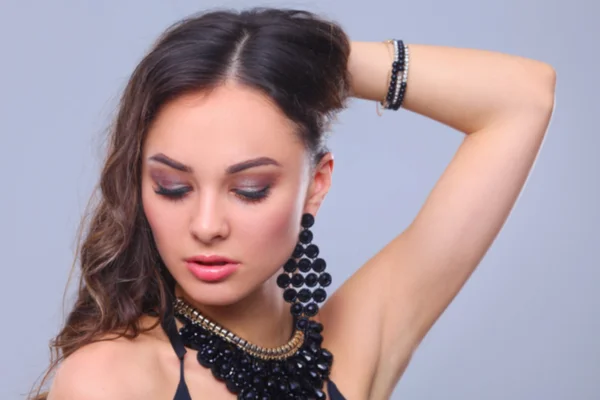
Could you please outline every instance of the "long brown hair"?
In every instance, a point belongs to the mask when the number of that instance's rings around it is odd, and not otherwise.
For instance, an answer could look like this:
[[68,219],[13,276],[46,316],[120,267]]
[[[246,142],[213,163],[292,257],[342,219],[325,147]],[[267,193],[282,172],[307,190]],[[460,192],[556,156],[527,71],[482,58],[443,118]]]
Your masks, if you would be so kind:
[[213,11],[185,19],[169,27],[161,36],[135,69],[123,93],[116,118],[109,135],[108,152],[100,178],[97,203],[93,205],[89,221],[84,221],[78,255],[80,278],[77,297],[62,329],[50,344],[52,356],[50,365],[31,399],[45,400],[48,393],[40,393],[45,383],[60,362],[80,348],[111,334],[133,338],[145,330],[140,324],[140,317],[147,312],[163,317],[173,280],[163,264],[153,240],[150,228],[142,209],[140,188],[141,174],[141,153],[146,133],[159,109],[167,102],[185,93],[208,90],[230,79],[259,90],[270,97],[298,127],[298,133],[315,159],[325,152],[323,134],[329,118],[343,107],[349,91],[347,64],[350,48],[347,37],[337,24],[322,19],[306,11],[259,8],[241,12],[229,11]]

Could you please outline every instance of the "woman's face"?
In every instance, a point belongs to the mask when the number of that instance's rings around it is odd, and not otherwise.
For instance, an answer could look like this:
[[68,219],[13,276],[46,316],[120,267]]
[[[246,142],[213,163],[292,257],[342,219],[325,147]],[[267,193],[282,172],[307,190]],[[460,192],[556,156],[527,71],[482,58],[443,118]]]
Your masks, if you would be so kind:
[[[144,211],[151,227],[158,250],[165,264],[180,286],[190,298],[205,305],[225,305],[235,303],[261,287],[276,273],[289,257],[297,241],[301,216],[305,211],[315,214],[329,187],[333,161],[329,153],[313,171],[306,151],[292,124],[267,97],[252,89],[228,83],[210,92],[182,96],[163,107],[150,128],[143,148],[142,199]],[[235,261],[234,265],[223,267],[190,262],[189,258],[216,255]]]

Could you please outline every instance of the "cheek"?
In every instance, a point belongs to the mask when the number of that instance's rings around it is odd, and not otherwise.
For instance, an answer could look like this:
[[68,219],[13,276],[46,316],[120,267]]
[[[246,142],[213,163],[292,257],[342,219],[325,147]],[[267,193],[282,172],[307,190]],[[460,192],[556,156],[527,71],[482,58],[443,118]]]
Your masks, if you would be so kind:
[[290,256],[298,240],[298,235],[300,228],[300,221],[302,210],[302,202],[295,193],[294,195],[282,200],[265,205],[263,212],[252,213],[252,218],[246,222],[244,231],[245,253],[262,268],[267,268],[269,273],[275,272]]
[[165,201],[157,197],[151,188],[144,188],[142,195],[142,202],[144,212],[150,226],[155,243],[164,262],[169,266],[169,253],[167,249],[172,248],[176,244],[177,238],[181,238],[183,223],[181,219],[181,212],[177,213],[172,211],[176,208],[165,203]]
[[284,244],[289,243],[291,239],[296,237],[297,227],[296,216],[297,214],[296,207],[290,205],[287,209],[283,207],[277,208],[271,215],[269,219],[262,224],[265,232],[264,240],[270,243]]

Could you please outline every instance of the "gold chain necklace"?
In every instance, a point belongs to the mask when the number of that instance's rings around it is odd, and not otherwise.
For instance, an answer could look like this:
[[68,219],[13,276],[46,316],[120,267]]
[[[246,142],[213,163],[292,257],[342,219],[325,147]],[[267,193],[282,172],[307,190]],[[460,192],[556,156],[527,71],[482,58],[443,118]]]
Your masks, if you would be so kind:
[[249,342],[241,338],[232,332],[218,325],[204,316],[197,310],[188,304],[181,298],[176,298],[174,305],[174,312],[186,318],[195,324],[199,325],[210,332],[215,334],[249,354],[265,360],[282,360],[288,358],[296,353],[300,348],[304,341],[304,332],[295,327],[294,336],[285,344],[275,348],[265,348]]

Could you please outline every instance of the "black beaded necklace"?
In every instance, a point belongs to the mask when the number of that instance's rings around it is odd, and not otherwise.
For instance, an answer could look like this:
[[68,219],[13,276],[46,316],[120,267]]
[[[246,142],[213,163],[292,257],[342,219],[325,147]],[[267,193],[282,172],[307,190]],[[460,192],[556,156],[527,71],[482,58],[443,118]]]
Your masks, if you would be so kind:
[[319,257],[319,247],[312,243],[313,235],[310,229],[315,221],[313,214],[305,213],[302,217],[298,241],[289,259],[283,267],[283,273],[277,277],[277,285],[284,290],[283,297],[287,303],[291,303],[290,311],[294,318],[295,333],[288,343],[277,348],[263,348],[248,342],[203,316],[182,299],[175,299],[173,310],[175,315],[184,325],[179,332],[183,345],[198,351],[197,359],[202,366],[210,368],[214,377],[224,383],[230,392],[237,395],[238,399],[277,400],[281,399],[318,400],[327,399],[323,389],[324,382],[328,380],[334,356],[327,350],[321,347],[323,340],[322,334],[323,328],[322,324],[310,319],[319,312],[319,303],[323,303],[328,295],[325,290],[332,282],[331,275],[326,272],[326,261]]
[[295,323],[295,334],[288,344],[275,349],[266,349],[249,343],[204,317],[181,299],[177,299],[174,305],[174,315],[185,325],[178,331],[185,346],[198,351],[197,356],[198,361],[204,368],[209,368],[216,379],[225,383],[228,390],[240,399],[255,399],[259,400],[276,399],[327,399],[323,389],[324,382],[328,379],[333,357],[329,351],[321,347],[323,339],[321,333],[323,329],[322,324],[306,318],[300,318]]

